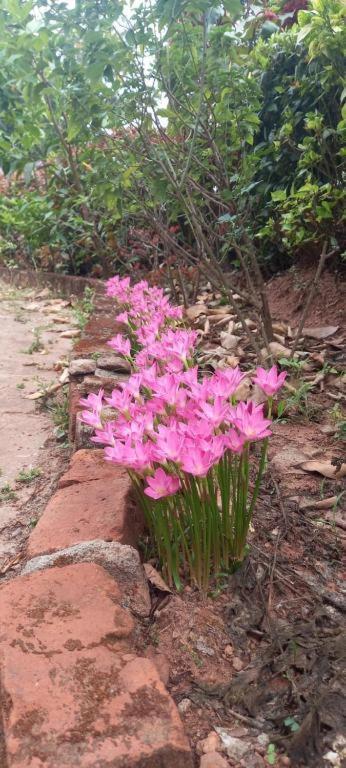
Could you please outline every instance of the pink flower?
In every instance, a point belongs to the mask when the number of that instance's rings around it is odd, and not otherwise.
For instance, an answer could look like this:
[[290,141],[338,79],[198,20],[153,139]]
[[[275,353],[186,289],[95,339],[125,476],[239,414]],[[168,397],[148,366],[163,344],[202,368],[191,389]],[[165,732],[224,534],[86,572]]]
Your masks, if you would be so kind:
[[148,496],[154,499],[159,499],[176,493],[180,489],[181,485],[180,481],[178,477],[167,474],[162,468],[157,468],[153,476],[147,476],[147,486],[144,490],[144,493]]
[[247,374],[240,371],[239,367],[234,368],[229,368],[221,370],[217,370],[209,382],[209,390],[213,395],[228,398],[235,393],[240,383]]
[[123,324],[128,325],[129,321],[128,314],[129,313],[125,311],[116,316],[116,321]]
[[191,443],[190,448],[182,459],[181,466],[184,472],[198,476],[205,476],[208,472],[214,462],[212,453],[209,451],[204,451],[192,441],[188,441]]
[[229,409],[229,404],[221,397],[215,397],[215,400],[213,404],[207,402],[201,403],[200,412],[203,417],[209,419],[212,424],[217,427],[224,421],[228,413]]
[[271,423],[271,419],[265,419],[263,415],[263,405],[256,406],[252,401],[246,403],[240,402],[236,407],[231,409],[231,418],[234,425],[240,432],[243,435],[246,442],[263,439],[271,434],[271,433],[268,427]]
[[243,434],[239,434],[235,429],[231,429],[231,430],[223,435],[224,443],[225,447],[235,453],[241,453],[245,442],[245,438]]
[[261,367],[258,367],[256,371],[256,375],[252,381],[259,386],[265,393],[268,397],[272,397],[282,386],[287,376],[287,372],[285,371],[279,374],[276,366],[275,365],[268,371]]
[[131,345],[129,340],[125,338],[122,334],[116,334],[111,340],[107,342],[110,347],[119,353],[125,356],[129,357],[131,352]]
[[184,436],[180,434],[171,426],[167,427],[162,425],[158,427],[158,432],[156,438],[156,449],[155,453],[160,461],[170,461],[179,463],[181,458],[184,441]]

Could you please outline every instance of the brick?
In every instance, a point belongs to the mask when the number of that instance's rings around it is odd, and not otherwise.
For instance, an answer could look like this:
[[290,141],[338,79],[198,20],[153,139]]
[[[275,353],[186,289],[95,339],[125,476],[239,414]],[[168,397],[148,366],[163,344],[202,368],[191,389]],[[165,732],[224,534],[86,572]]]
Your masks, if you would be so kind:
[[91,481],[118,477],[118,471],[117,467],[109,462],[105,461],[103,449],[80,449],[72,455],[68,470],[60,478],[58,482],[58,488],[63,488],[80,483]]
[[5,765],[9,768],[131,768],[192,768],[191,753],[176,709],[151,661],[135,656],[132,650],[133,621],[117,603],[119,592],[113,580],[97,565],[79,564],[19,577],[6,584],[0,591],[0,609],[2,620],[0,634],[1,697],[5,745]]
[[130,494],[131,485],[126,471],[116,466],[113,477],[104,478],[76,484],[58,490],[50,500],[36,526],[30,535],[28,543],[28,556],[33,557],[66,548],[78,543],[98,539],[114,541],[135,546],[143,527],[143,519]]
[[[138,616],[147,617],[151,609],[151,601],[146,577],[137,550],[130,546],[113,542],[96,540],[78,544],[47,555],[43,555],[30,559],[21,573],[25,574],[58,566],[62,567],[73,563],[92,562],[101,566],[113,576],[120,590],[121,594],[120,603],[122,607],[130,608]],[[155,659],[152,659],[157,666]]]

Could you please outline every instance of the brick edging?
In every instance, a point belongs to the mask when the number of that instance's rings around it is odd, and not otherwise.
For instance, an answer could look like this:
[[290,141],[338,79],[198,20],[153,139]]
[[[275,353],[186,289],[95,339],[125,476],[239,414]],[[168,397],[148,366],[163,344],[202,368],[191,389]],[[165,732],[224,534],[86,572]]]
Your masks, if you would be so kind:
[[[4,741],[2,768],[140,768],[193,768],[192,754],[177,709],[166,689],[154,660],[138,656],[133,648],[137,618],[148,615],[150,608],[148,587],[136,547],[143,525],[143,520],[132,499],[129,480],[123,469],[104,463],[102,450],[78,449],[72,456],[68,470],[60,479],[57,490],[48,503],[28,542],[29,561],[21,574],[0,589],[0,688]],[[91,360],[94,352],[106,352],[112,324],[105,312],[108,303],[99,299],[95,311],[72,355],[75,361],[83,351],[84,359]],[[86,386],[98,388],[97,374],[85,385],[86,376],[76,374],[70,385],[70,420],[75,433],[75,448],[81,435],[75,428],[79,397]],[[118,375],[106,367],[109,389]]]

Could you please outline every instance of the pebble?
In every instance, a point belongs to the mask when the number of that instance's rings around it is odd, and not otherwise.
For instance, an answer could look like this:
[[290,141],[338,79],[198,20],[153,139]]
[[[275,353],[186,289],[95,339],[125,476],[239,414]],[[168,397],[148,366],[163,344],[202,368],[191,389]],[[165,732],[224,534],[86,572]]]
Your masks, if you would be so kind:
[[221,749],[221,742],[220,738],[216,732],[211,731],[206,738],[199,743],[201,747],[202,753],[206,754],[211,752],[215,752]]
[[191,700],[187,698],[183,698],[178,704],[177,706],[178,710],[181,714],[184,714],[191,708],[192,704]]
[[234,650],[232,646],[233,645],[227,644],[224,649],[224,654],[227,656],[225,657],[229,657],[233,656]]
[[218,752],[214,751],[203,755],[200,762],[200,768],[229,768],[229,764],[227,760]]
[[341,764],[340,758],[337,752],[334,752],[330,750],[331,751],[329,751],[323,755],[323,759],[327,761],[331,765],[336,767],[334,768],[338,768],[342,765]]
[[199,638],[196,642],[196,649],[201,653],[208,656],[213,656],[215,655],[215,651],[211,648],[204,642],[203,638]]
[[233,737],[229,732],[229,731],[220,727],[216,727],[215,729],[217,733],[220,737],[222,744],[228,756],[232,759],[237,760],[241,760],[245,755],[251,748],[251,743],[246,741],[243,739]]
[[243,661],[238,657],[234,657],[232,661],[232,664],[234,668],[236,671],[240,671],[243,669],[244,665]]

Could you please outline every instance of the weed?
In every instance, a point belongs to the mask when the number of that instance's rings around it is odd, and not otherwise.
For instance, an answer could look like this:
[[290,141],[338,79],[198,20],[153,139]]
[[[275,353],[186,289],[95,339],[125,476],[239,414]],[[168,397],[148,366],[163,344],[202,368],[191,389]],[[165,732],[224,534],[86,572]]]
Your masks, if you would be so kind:
[[307,382],[303,382],[290,396],[283,400],[278,405],[278,418],[280,419],[288,412],[293,410],[298,414],[306,418],[310,418],[313,416],[314,410],[309,401],[309,395],[312,385]]
[[17,383],[16,386],[17,389],[20,390],[24,389],[25,386],[23,382],[19,383]]
[[276,764],[277,756],[276,748],[275,744],[271,743],[269,743],[267,750],[267,760],[269,764],[270,765],[274,765]]
[[330,414],[333,421],[335,425],[336,429],[335,438],[343,442],[346,442],[346,415],[344,411],[341,407],[339,403],[336,403],[333,407]]
[[10,484],[5,484],[0,490],[0,502],[3,502],[15,500],[17,496],[13,489],[11,488]]
[[33,518],[35,517],[31,518],[30,519],[28,524],[31,529],[35,528],[38,522],[38,518]]
[[287,358],[283,357],[279,359],[280,365],[287,369],[291,370],[295,374],[299,377],[303,371],[305,366],[305,361],[300,359],[292,358]]
[[40,468],[36,468],[32,467],[27,470],[21,470],[18,475],[16,479],[17,482],[23,483],[25,484],[29,484],[39,477],[41,476],[42,472]]
[[33,341],[30,345],[24,352],[26,354],[33,354],[33,353],[42,351],[44,348],[44,346],[41,340],[41,332],[40,328],[35,328],[33,332],[34,336],[34,340]]
[[88,285],[85,288],[83,297],[74,304],[73,308],[73,312],[75,319],[76,323],[81,330],[83,330],[89,319],[92,313],[95,293]]
[[69,412],[68,391],[66,386],[59,395],[47,402],[46,408],[50,415],[54,424],[54,433],[57,440],[62,441],[66,440],[69,428]]

